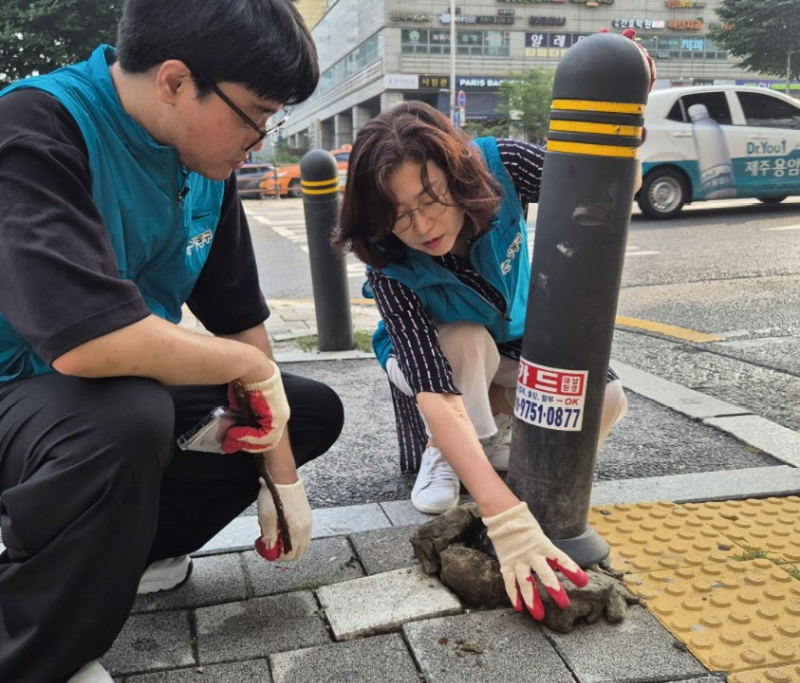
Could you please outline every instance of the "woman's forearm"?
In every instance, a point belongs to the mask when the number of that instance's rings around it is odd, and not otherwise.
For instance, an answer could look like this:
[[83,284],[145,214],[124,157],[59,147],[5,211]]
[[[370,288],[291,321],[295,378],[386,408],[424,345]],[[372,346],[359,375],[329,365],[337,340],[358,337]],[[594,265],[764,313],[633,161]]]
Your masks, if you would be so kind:
[[482,516],[486,517],[495,515],[516,505],[519,501],[493,469],[483,450],[474,428],[467,414],[460,396],[449,394],[438,394],[425,392],[417,395],[418,406],[429,424],[434,442],[478,505]]

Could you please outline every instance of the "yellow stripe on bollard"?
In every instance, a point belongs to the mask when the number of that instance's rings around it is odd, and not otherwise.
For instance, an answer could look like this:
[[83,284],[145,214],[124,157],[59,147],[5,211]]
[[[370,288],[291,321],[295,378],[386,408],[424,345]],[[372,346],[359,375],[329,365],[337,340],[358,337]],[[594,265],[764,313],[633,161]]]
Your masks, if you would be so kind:
[[314,181],[300,180],[303,186],[313,187],[317,187],[334,183],[338,184],[338,180],[339,180],[338,176],[328,180],[318,181]]
[[316,190],[304,188],[302,190],[304,194],[313,195],[319,195],[336,193],[339,189],[337,185],[331,188]]
[[550,130],[555,131],[572,132],[622,136],[629,137],[641,137],[642,126],[633,126],[603,123],[596,123],[577,121],[555,120],[551,118],[550,125]]
[[625,103],[607,102],[587,100],[572,100],[558,99],[552,101],[552,109],[559,110],[598,111],[598,112],[617,113],[643,115],[645,110],[645,105],[637,103]]
[[628,158],[638,158],[638,148],[609,145],[583,143],[548,140],[547,147],[547,151],[594,156],[602,156]]

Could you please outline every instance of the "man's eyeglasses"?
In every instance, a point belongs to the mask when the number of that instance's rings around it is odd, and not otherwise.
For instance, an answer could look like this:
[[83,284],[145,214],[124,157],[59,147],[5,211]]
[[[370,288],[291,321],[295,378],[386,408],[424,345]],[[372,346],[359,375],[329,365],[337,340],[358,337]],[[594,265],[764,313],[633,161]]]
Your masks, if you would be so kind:
[[249,117],[227,96],[221,91],[214,81],[195,69],[189,67],[191,71],[231,109],[251,128],[259,135],[254,143],[245,148],[245,152],[248,152],[258,145],[267,137],[275,133],[287,122],[289,114],[286,107],[283,108],[283,117],[275,125],[268,128],[263,128]]
[[430,197],[421,202],[418,207],[398,215],[392,228],[392,232],[396,235],[401,234],[410,229],[413,223],[413,216],[414,212],[418,212],[419,214],[428,218],[436,218],[442,215],[451,204],[445,202],[449,188],[435,198]]

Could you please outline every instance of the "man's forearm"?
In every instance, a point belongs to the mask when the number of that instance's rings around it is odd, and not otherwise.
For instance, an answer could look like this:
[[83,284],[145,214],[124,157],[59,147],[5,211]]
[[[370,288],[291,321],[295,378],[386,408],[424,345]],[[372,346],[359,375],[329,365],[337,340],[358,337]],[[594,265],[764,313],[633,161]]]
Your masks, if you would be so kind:
[[152,378],[168,385],[193,384],[223,384],[239,379],[250,383],[270,378],[273,370],[263,350],[253,344],[193,333],[152,315],[140,321],[87,342],[62,355],[53,362],[53,368],[63,374],[89,378],[131,376]]
[[[276,484],[294,484],[298,479],[295,461],[290,445],[288,429],[287,429],[276,447],[258,457],[263,457],[268,471]],[[227,336],[225,338],[254,346],[271,359],[274,360],[271,344],[265,326],[262,324],[237,334]]]
[[274,360],[273,352],[265,324],[261,324],[239,333],[231,335],[226,335],[221,338],[223,338],[248,344],[257,348],[265,354],[269,359]]

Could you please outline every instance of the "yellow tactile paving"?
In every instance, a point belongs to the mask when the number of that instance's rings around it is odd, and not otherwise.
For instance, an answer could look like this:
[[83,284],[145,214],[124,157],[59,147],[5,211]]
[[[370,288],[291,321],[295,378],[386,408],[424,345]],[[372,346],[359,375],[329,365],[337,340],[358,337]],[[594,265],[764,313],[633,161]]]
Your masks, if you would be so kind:
[[630,590],[646,601],[647,608],[708,668],[715,671],[738,671],[759,667],[800,663],[800,582],[765,558],[745,561],[731,561],[726,564],[691,567],[626,575],[623,579]]
[[695,516],[691,511],[667,501],[650,503],[622,504],[591,508],[588,522],[609,544],[611,551],[609,562],[616,571],[632,572],[718,564],[723,564],[735,557],[741,557],[745,551]]
[[699,519],[739,545],[749,549],[765,552],[767,558],[779,562],[800,562],[800,497],[790,496],[783,498],[754,499],[720,502],[710,502],[698,504],[686,504],[681,506]]
[[788,666],[773,667],[742,672],[733,674],[727,678],[728,683],[800,683],[800,665],[792,665]]

